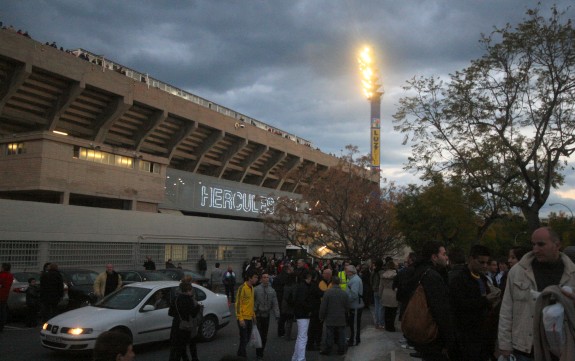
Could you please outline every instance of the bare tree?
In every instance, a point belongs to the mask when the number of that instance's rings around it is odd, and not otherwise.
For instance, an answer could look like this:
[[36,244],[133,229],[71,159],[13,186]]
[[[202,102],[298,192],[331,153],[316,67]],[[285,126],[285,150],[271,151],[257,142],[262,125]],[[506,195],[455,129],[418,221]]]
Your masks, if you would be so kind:
[[324,248],[331,251],[340,257],[366,259],[376,256],[396,254],[404,244],[394,226],[394,206],[399,196],[398,191],[392,183],[386,188],[380,188],[379,182],[375,181],[372,171],[366,167],[369,158],[363,157],[356,159],[357,147],[348,146],[349,155],[344,157],[338,166],[316,175],[305,188],[301,189],[301,197],[283,197],[277,200],[274,213],[264,217],[269,230],[294,245],[301,246],[312,246],[312,248]]

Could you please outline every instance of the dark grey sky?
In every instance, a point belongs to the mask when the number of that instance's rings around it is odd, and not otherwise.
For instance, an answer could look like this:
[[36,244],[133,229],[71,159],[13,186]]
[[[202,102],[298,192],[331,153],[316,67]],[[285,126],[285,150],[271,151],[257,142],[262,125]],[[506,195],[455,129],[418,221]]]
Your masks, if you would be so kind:
[[[22,0],[4,2],[0,11],[0,19],[4,24],[28,31],[39,42],[53,41],[67,49],[83,48],[178,87],[309,140],[323,151],[339,155],[347,144],[357,145],[363,153],[369,152],[369,105],[363,96],[356,57],[363,43],[375,47],[384,93],[382,101],[382,147],[381,162],[383,176],[400,184],[417,181],[417,177],[401,170],[411,150],[401,144],[403,136],[393,131],[391,120],[403,91],[404,81],[416,75],[447,75],[463,68],[482,54],[478,41],[481,33],[488,33],[496,26],[519,23],[524,17],[526,9],[535,7],[539,0],[286,0],[175,0],[171,1],[139,0]],[[549,200],[566,203],[575,210],[575,175],[570,174],[564,187]],[[563,10],[572,1],[554,1]],[[568,12],[573,19],[575,10],[572,6]],[[552,207],[555,212],[562,207]]]

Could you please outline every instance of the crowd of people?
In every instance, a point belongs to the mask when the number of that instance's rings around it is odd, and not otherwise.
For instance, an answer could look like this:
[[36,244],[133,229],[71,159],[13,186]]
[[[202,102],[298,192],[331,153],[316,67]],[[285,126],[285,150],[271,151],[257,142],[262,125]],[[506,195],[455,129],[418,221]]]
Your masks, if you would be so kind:
[[[514,358],[521,361],[542,360],[573,360],[575,356],[573,349],[566,347],[558,352],[548,346],[541,327],[541,294],[545,294],[547,304],[562,301],[566,315],[575,315],[575,295],[570,289],[554,291],[553,287],[571,286],[575,290],[575,265],[570,257],[562,251],[559,236],[548,226],[533,231],[530,249],[515,246],[509,250],[507,260],[495,259],[485,245],[474,245],[468,252],[450,251],[440,242],[430,241],[409,256],[402,265],[390,257],[372,259],[368,263],[332,260],[307,262],[303,259],[256,257],[244,263],[240,272],[243,282],[235,289],[238,277],[230,265],[224,271],[217,262],[210,274],[212,290],[227,293],[229,305],[235,308],[239,338],[237,357],[246,358],[253,329],[257,327],[261,341],[255,351],[257,360],[263,359],[269,332],[270,319],[275,318],[277,325],[277,336],[289,340],[296,339],[291,361],[306,360],[306,352],[318,351],[322,354],[345,353],[348,348],[361,344],[361,322],[363,309],[372,305],[375,329],[396,332],[396,325],[400,324],[416,288],[421,285],[425,293],[427,305],[438,330],[433,340],[423,343],[406,337],[402,346],[413,350],[411,356],[429,360],[474,360],[481,361]],[[174,317],[171,334],[170,360],[188,359],[188,349],[192,360],[198,360],[198,352],[192,331],[182,329],[178,324],[194,319],[201,310],[191,286],[193,280],[188,276],[181,280],[179,290],[171,302],[169,314]],[[62,293],[62,280],[56,264],[46,264],[38,287],[34,279],[29,280],[27,299],[31,309],[41,310],[43,320],[54,314]],[[121,279],[110,264],[93,285],[101,298],[122,286]],[[0,274],[0,331],[6,316],[6,292],[10,287],[10,264],[4,262]],[[111,349],[129,359],[134,351],[123,343]],[[207,263],[202,256],[198,264],[199,272],[207,272]],[[156,268],[149,257],[144,264],[146,269]],[[295,324],[297,331],[292,333]]]

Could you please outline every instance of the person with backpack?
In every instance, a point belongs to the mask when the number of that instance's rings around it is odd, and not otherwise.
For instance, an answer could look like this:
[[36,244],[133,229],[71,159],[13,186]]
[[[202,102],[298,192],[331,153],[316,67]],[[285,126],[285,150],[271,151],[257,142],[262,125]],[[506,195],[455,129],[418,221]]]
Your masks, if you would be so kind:
[[[413,268],[408,268],[405,275],[405,292],[410,295],[406,305],[406,310],[409,306],[409,302],[419,284],[422,285],[430,312],[438,328],[438,336],[429,343],[418,343],[406,336],[409,342],[414,343],[417,353],[409,354],[414,357],[421,357],[425,360],[443,361],[452,360],[459,360],[460,358],[454,355],[457,351],[454,329],[451,312],[446,268],[448,263],[448,258],[445,247],[437,241],[428,241],[423,246]],[[402,322],[402,328],[406,317],[405,313]]]

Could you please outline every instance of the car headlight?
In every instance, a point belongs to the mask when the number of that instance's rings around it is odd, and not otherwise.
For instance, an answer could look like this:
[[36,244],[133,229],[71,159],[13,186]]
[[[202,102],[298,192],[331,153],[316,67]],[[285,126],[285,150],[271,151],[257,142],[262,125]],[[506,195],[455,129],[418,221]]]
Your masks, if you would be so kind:
[[92,328],[66,328],[68,329],[64,329],[61,331],[71,335],[92,334],[93,330]]

